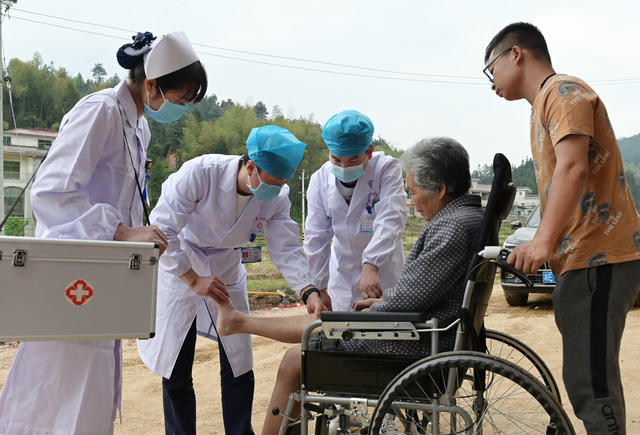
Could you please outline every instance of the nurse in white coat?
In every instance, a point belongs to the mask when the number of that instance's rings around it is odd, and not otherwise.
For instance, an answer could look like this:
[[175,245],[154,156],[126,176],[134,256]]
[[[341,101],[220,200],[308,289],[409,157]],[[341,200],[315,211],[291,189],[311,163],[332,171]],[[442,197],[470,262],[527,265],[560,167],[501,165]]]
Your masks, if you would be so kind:
[[307,307],[310,313],[319,305],[329,306],[336,311],[350,310],[357,300],[381,297],[382,289],[393,287],[402,269],[404,256],[401,238],[406,222],[406,194],[404,190],[401,165],[396,159],[379,152],[373,152],[372,140],[374,128],[370,118],[354,110],[346,110],[331,117],[323,128],[322,136],[329,150],[329,161],[311,176],[307,193],[308,213],[305,230],[304,247],[318,287],[322,290],[319,295],[313,294],[307,299]]
[[[59,133],[39,171],[31,191],[31,202],[37,220],[36,237],[156,242],[163,251],[167,244],[166,236],[155,226],[142,227],[143,207],[140,194],[145,175],[146,150],[150,139],[148,124],[143,115],[145,111],[158,120],[166,121],[184,113],[183,106],[171,108],[192,101],[199,101],[206,92],[206,74],[183,32],[171,33],[153,43],[155,38],[149,32],[136,35],[134,42],[121,47],[118,57],[121,65],[130,70],[130,78],[112,89],[107,89],[85,97],[62,119]],[[121,353],[120,340],[28,342],[21,343],[0,397],[0,434],[113,434],[114,422],[121,397]]]
[[[156,325],[156,336],[152,339],[138,342],[139,353],[144,363],[154,372],[162,377],[166,433],[196,433],[196,407],[192,379],[192,371],[196,334],[219,341],[214,324],[217,314],[217,303],[231,301],[240,311],[249,312],[245,270],[242,260],[257,254],[258,247],[245,247],[263,232],[272,262],[277,266],[294,290],[309,290],[314,280],[299,240],[298,226],[290,217],[289,187],[285,184],[292,177],[303,155],[306,146],[285,129],[273,125],[252,129],[247,142],[248,156],[204,155],[188,161],[163,184],[161,197],[151,216],[151,221],[166,233],[169,241],[167,250],[160,260]],[[220,355],[223,414],[226,434],[251,434],[251,411],[254,385],[251,337],[245,334],[221,338]]]

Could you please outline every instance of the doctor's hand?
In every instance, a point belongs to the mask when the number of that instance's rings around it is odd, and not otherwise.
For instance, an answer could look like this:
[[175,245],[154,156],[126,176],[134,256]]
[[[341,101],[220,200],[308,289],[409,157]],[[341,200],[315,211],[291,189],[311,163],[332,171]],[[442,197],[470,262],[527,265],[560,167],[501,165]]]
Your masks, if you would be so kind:
[[320,290],[320,294],[316,293],[311,294],[308,298],[306,305],[308,313],[313,314],[318,314],[324,311],[332,311],[331,297],[328,294],[327,289],[322,289],[324,290]]
[[382,296],[382,290],[379,278],[378,267],[375,266],[369,263],[363,263],[361,278],[359,285],[361,294],[363,299],[374,298],[378,298]]
[[192,268],[187,272],[179,277],[196,293],[203,296],[210,296],[216,303],[223,304],[230,302],[230,294],[224,283],[216,276],[199,276]]
[[119,241],[146,242],[156,243],[159,247],[160,255],[164,252],[168,244],[168,240],[166,236],[157,226],[153,225],[142,227],[132,228],[120,223],[117,228],[112,240]]
[[357,301],[354,305],[354,311],[368,311],[371,306],[372,305],[376,303],[381,303],[383,300],[380,298],[368,298],[370,299],[365,299]]

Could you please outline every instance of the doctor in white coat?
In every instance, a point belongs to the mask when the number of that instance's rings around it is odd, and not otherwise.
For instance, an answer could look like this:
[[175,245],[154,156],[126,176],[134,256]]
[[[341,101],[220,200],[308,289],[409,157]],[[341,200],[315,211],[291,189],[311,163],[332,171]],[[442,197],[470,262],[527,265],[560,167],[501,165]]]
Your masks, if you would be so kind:
[[[207,89],[206,74],[185,34],[175,31],[156,41],[150,32],[136,35],[134,42],[123,46],[118,53],[119,64],[130,70],[129,79],[112,88],[82,98],[61,121],[59,133],[39,171],[31,191],[31,203],[37,220],[36,237],[157,242],[163,251],[167,244],[167,237],[155,226],[142,227],[143,213],[141,194],[145,175],[146,150],[150,139],[150,133],[144,113],[162,122],[178,119],[186,108],[185,103],[202,99]],[[0,397],[0,434],[113,434],[114,422],[121,397],[121,340],[94,341],[28,342],[21,343]]]
[[372,140],[374,128],[370,118],[354,110],[346,110],[331,117],[323,128],[322,136],[329,150],[329,161],[311,176],[307,193],[308,213],[305,230],[304,248],[321,294],[311,292],[307,299],[308,312],[315,311],[317,305],[331,306],[334,311],[350,310],[357,300],[381,297],[382,290],[394,285],[403,267],[404,253],[401,238],[406,222],[406,194],[404,190],[401,165],[396,159],[379,152],[373,152]]
[[259,247],[245,247],[263,231],[271,259],[285,277],[292,288],[299,291],[311,289],[314,281],[300,242],[298,226],[290,217],[289,188],[285,183],[292,177],[304,153],[305,145],[286,129],[275,126],[264,126],[252,130],[247,140],[248,156],[204,155],[188,161],[163,184],[161,197],[151,216],[151,221],[167,234],[169,242],[159,266],[156,335],[153,339],[138,342],[139,353],[144,363],[154,372],[162,377],[166,433],[196,433],[196,407],[192,379],[192,371],[196,334],[219,341],[223,414],[226,434],[252,434],[251,411],[254,386],[251,336],[246,334],[217,338],[214,322],[217,317],[217,303],[231,301],[241,311],[249,313],[244,260],[256,259]]

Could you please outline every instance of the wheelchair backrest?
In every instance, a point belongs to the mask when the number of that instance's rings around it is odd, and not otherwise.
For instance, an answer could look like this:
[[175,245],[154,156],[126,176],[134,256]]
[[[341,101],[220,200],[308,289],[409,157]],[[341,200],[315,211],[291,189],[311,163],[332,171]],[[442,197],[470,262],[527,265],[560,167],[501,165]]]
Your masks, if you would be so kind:
[[[499,153],[494,156],[493,165],[493,171],[494,175],[491,190],[484,213],[481,234],[476,252],[481,251],[486,246],[497,246],[499,242],[498,237],[501,221],[507,217],[512,206],[516,191],[516,187],[512,182],[511,166],[507,158]],[[490,261],[480,265],[485,259],[475,253],[468,270],[468,279],[464,299],[463,310],[467,310],[475,332],[479,336],[483,325],[483,321],[491,294],[496,273],[496,265]],[[469,334],[467,334],[467,349],[471,343]]]

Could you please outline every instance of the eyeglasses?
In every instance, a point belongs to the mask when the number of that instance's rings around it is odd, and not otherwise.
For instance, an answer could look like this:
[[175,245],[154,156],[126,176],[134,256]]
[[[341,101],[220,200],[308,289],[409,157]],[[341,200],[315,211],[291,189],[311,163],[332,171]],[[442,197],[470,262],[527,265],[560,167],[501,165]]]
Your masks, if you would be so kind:
[[487,76],[491,83],[495,82],[494,81],[493,75],[490,71],[489,73],[489,68],[501,57],[505,54],[511,51],[512,47],[506,49],[495,57],[495,58],[488,63],[483,70],[483,73]]

